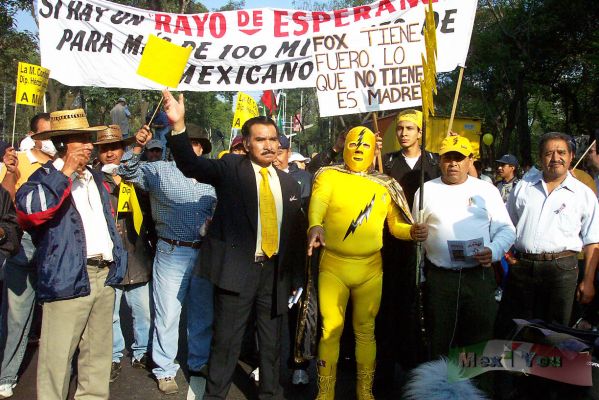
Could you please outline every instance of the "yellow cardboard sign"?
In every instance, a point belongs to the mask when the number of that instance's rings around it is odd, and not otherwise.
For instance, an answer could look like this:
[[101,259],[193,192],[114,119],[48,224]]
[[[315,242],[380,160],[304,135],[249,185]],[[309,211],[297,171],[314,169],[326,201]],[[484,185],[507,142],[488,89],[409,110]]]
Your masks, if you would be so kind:
[[237,101],[236,110],[233,118],[232,129],[241,129],[244,123],[248,120],[259,115],[258,105],[257,104],[253,97],[242,92],[238,92],[237,97]]
[[50,70],[37,65],[20,62],[18,64],[18,70],[16,94],[16,103],[21,104],[35,106],[39,106],[43,103],[43,98],[48,82]]
[[192,47],[182,47],[153,35],[150,35],[137,70],[137,74],[147,78],[155,82],[170,88],[177,88],[192,50]]
[[141,228],[143,220],[143,216],[136,194],[135,190],[132,184],[125,182],[121,182],[120,185],[117,209],[117,213],[128,212],[132,212],[133,216],[134,226],[136,231],[139,236]]

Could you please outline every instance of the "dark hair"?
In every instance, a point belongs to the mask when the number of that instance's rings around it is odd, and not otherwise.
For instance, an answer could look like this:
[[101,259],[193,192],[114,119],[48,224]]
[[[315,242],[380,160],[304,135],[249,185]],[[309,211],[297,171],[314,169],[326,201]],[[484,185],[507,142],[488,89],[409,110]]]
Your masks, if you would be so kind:
[[551,140],[563,140],[568,145],[568,150],[572,155],[575,151],[574,145],[575,146],[573,138],[569,135],[559,132],[548,132],[541,136],[538,147],[538,155],[542,156],[545,144]]
[[257,124],[264,125],[269,125],[273,126],[276,130],[278,137],[279,135],[279,130],[277,125],[270,117],[264,116],[258,116],[250,119],[245,122],[242,127],[241,132],[243,138],[245,139],[249,138],[251,129],[252,126]]
[[39,121],[42,120],[50,121],[50,114],[48,113],[37,113],[30,121],[30,131],[37,133],[37,126]]

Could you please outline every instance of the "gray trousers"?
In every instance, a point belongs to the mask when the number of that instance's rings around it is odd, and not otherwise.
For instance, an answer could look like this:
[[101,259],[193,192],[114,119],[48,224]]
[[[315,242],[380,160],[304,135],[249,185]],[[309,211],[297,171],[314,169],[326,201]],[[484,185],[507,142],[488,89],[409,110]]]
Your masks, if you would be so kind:
[[70,368],[75,352],[79,347],[77,388],[74,399],[89,400],[109,399],[109,381],[112,357],[112,319],[115,293],[113,287],[104,286],[109,269],[88,266],[87,271],[89,276],[91,291],[90,296],[44,303],[37,374],[37,400],[65,400],[68,394],[70,375]]
[[548,322],[555,322],[565,325],[569,324],[577,284],[578,272],[578,263],[576,255],[550,261],[530,261],[521,259],[517,264],[510,266],[510,271],[499,309],[496,331],[497,335],[502,338],[508,338],[515,325],[512,321],[513,318],[528,319],[541,319]]

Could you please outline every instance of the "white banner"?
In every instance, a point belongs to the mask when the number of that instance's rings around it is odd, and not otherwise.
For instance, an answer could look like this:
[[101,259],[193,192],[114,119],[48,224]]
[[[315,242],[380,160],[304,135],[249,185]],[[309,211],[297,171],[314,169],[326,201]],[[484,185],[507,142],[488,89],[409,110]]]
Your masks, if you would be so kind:
[[[321,117],[414,107],[422,105],[420,81],[423,77],[422,55],[426,56],[424,38],[422,34],[422,24],[405,18],[405,22],[394,25],[381,25],[358,29],[347,29],[328,36],[313,36],[313,61],[315,66],[316,86]],[[463,65],[469,46],[473,20],[467,24],[456,21],[444,27],[442,19],[437,25],[437,39],[438,51],[437,72],[451,71],[458,65]],[[450,13],[434,4],[436,14]],[[442,1],[442,5],[448,5],[451,1]]]
[[[101,0],[36,0],[35,7],[38,19],[42,65],[51,70],[51,77],[70,86],[93,86],[141,89],[161,89],[160,85],[135,74],[145,44],[150,33],[170,40],[175,44],[194,47],[178,89],[186,91],[237,91],[313,87],[316,83],[316,71],[312,59],[312,37],[318,35],[333,37],[346,27],[356,31],[375,26],[400,23],[413,24],[415,33],[420,36],[424,17],[423,0],[380,0],[368,5],[332,11],[309,11],[274,9],[268,8],[198,14],[173,14],[144,10]],[[476,8],[476,0],[432,0],[439,19],[437,34],[439,45],[438,70],[447,72],[465,61]]]

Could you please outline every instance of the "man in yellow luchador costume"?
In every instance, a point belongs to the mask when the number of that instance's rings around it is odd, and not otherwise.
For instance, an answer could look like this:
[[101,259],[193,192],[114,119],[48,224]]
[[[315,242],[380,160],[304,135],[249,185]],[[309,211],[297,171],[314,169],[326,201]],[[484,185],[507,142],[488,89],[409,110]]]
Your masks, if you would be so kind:
[[376,139],[372,131],[364,127],[355,127],[348,132],[343,153],[345,166],[322,167],[316,174],[309,210],[308,254],[311,255],[313,248],[323,246],[319,275],[319,307],[322,318],[322,334],[318,351],[318,400],[333,400],[340,338],[343,330],[347,302],[351,295],[353,307],[352,319],[356,343],[357,379],[357,400],[374,399],[372,392],[376,353],[374,322],[380,306],[382,283],[382,265],[381,254],[383,225],[386,219],[391,232],[395,237],[406,240],[425,240],[428,232],[425,225],[414,224],[401,186],[394,179],[373,170],[373,160],[375,155]]

